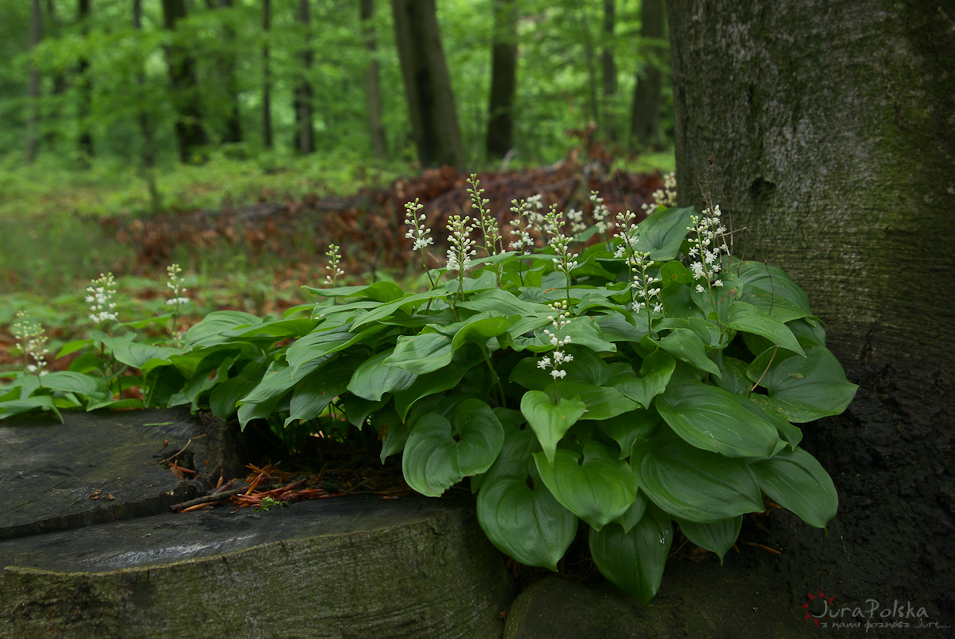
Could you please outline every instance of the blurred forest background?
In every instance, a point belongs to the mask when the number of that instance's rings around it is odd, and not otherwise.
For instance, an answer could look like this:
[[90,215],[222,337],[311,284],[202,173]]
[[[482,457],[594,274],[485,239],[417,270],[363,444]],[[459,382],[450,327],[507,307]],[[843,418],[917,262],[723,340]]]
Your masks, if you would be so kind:
[[[492,197],[507,201],[550,187],[562,205],[579,205],[593,187],[605,187],[610,206],[638,206],[660,180],[635,181],[634,174],[672,169],[672,110],[663,0],[0,0],[0,293],[5,296],[0,325],[19,308],[70,295],[103,269],[142,279],[126,283],[143,299],[147,280],[177,260],[191,273],[193,287],[223,298],[207,304],[270,311],[277,289],[319,280],[314,267],[331,241],[342,243],[346,258],[362,234],[398,234],[405,200],[419,197],[430,206],[440,194],[457,189],[435,220],[468,204],[462,186],[468,172],[479,171]],[[372,239],[366,250],[351,251],[353,269],[381,268],[380,278],[401,261],[401,252],[382,258]],[[64,312],[45,307],[49,321],[64,323]]]

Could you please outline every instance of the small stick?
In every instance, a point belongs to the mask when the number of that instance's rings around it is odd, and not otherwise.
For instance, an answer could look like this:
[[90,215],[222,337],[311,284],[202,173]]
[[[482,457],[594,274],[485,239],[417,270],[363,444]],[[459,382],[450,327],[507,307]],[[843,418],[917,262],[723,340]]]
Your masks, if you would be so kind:
[[189,508],[193,506],[211,503],[226,500],[231,497],[240,494],[244,489],[241,488],[208,495],[171,506],[172,512],[182,512],[184,508]]
[[167,463],[168,462],[186,450],[186,449],[194,439],[198,439],[207,436],[204,434],[189,439],[184,447],[174,454],[156,463],[159,464]]

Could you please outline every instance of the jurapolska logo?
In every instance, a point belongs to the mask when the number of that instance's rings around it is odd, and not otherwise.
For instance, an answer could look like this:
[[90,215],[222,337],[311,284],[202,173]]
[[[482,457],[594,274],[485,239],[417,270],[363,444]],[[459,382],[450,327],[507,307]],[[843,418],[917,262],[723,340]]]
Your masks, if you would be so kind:
[[916,607],[910,601],[902,602],[894,599],[891,606],[882,606],[880,602],[874,599],[866,599],[863,605],[844,605],[837,607],[834,602],[835,598],[820,590],[818,595],[807,593],[807,601],[798,608],[806,610],[803,621],[812,620],[817,628],[842,629],[920,629],[929,629],[938,630],[951,628],[930,619],[924,607]]

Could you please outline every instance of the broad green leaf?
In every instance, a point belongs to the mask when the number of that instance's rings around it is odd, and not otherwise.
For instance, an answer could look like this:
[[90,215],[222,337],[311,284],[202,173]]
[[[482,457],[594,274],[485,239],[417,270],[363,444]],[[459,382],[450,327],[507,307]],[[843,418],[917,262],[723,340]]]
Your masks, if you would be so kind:
[[805,450],[797,448],[794,452],[784,451],[769,459],[752,464],[751,468],[763,492],[770,499],[794,513],[807,523],[815,527],[824,528],[835,515],[838,507],[838,496],[830,476],[816,459]]
[[379,434],[379,437],[382,441],[382,450],[379,458],[383,464],[389,456],[403,451],[410,433],[407,423],[401,420],[392,408],[386,408],[371,415],[372,425]]
[[632,447],[637,438],[647,438],[653,433],[662,420],[656,411],[639,409],[608,419],[596,422],[599,429],[606,435],[617,442],[621,450],[620,457],[622,459],[630,456]]
[[214,415],[223,419],[228,419],[235,413],[238,401],[254,389],[261,380],[263,374],[267,368],[266,363],[259,361],[252,361],[247,363],[235,377],[230,378],[213,388],[210,394],[210,409]]
[[344,350],[357,343],[367,343],[388,327],[381,325],[375,325],[357,333],[352,333],[344,326],[331,329],[314,331],[291,344],[286,352],[286,358],[294,374],[303,364],[320,357]]
[[774,344],[800,355],[805,354],[792,332],[784,323],[750,304],[743,302],[734,302],[728,307],[726,325],[736,330],[759,335],[769,340]]
[[290,415],[285,421],[285,427],[296,420],[305,419],[313,419],[320,415],[334,399],[345,392],[349,381],[360,361],[356,358],[340,357],[313,371],[295,385],[290,404]]
[[256,337],[277,340],[291,337],[298,338],[307,334],[315,327],[316,322],[310,319],[298,317],[296,318],[283,318],[267,320],[252,326],[235,328],[224,332],[220,335],[227,338],[249,340]]
[[717,356],[716,361],[722,372],[722,376],[715,381],[716,385],[730,393],[743,396],[746,396],[750,391],[752,384],[747,377],[746,372],[748,365],[745,361],[726,355],[724,351]]
[[347,390],[360,397],[374,401],[378,401],[387,393],[392,393],[407,389],[416,381],[417,375],[405,370],[385,364],[384,360],[390,356],[394,349],[389,349],[373,356],[361,364],[355,372],[348,385]]
[[357,318],[352,324],[351,329],[353,332],[366,324],[382,320],[390,316],[400,309],[406,307],[409,311],[418,304],[427,300],[440,299],[447,297],[450,293],[449,291],[430,291],[406,296],[400,299],[383,304]]
[[151,360],[167,361],[172,356],[179,353],[178,349],[150,345],[134,342],[135,334],[129,333],[119,337],[111,337],[100,331],[91,331],[90,335],[95,341],[103,343],[111,352],[116,360],[131,367],[143,369],[146,364]]
[[698,334],[689,328],[675,328],[665,336],[659,339],[650,338],[652,342],[674,357],[691,365],[703,371],[711,373],[717,377],[721,377],[721,372],[715,363],[707,357],[705,346]]
[[[735,269],[739,278],[744,285],[744,298],[749,294],[752,288],[757,288],[769,294],[771,302],[774,306],[780,304],[782,310],[788,313],[799,312],[804,317],[812,315],[808,295],[805,291],[791,280],[781,269],[758,262],[748,261],[742,261]],[[786,321],[781,317],[776,317],[781,320]]]
[[392,282],[386,281],[379,281],[367,286],[350,286],[330,288],[319,288],[307,286],[302,287],[318,296],[330,298],[363,296],[379,302],[389,302],[401,298],[404,294],[401,288]]
[[548,462],[543,452],[534,455],[537,468],[544,483],[557,500],[567,509],[598,530],[611,521],[624,514],[636,498],[637,480],[629,466],[618,458],[616,451],[593,440],[584,447],[582,463],[578,463],[581,454],[570,450],[562,449],[556,451],[553,465]]
[[473,367],[481,363],[480,359],[467,357],[464,351],[459,351],[454,358],[449,366],[417,377],[409,388],[394,393],[395,408],[402,419],[406,418],[410,409],[421,399],[457,387],[466,373]]
[[63,345],[56,356],[57,359],[73,353],[82,349],[93,345],[93,339],[82,339],[80,340],[74,340]]
[[595,563],[604,577],[625,591],[646,603],[655,596],[661,583],[666,561],[673,541],[673,533],[669,516],[651,507],[628,533],[620,524],[612,523],[599,530],[592,529],[589,536],[589,547]]
[[666,261],[675,259],[679,252],[680,247],[689,232],[687,227],[691,226],[691,218],[695,210],[691,207],[679,208],[660,209],[649,216],[638,225],[638,237],[636,249],[641,252],[649,252],[651,261]]
[[766,412],[776,414],[790,422],[802,423],[842,413],[854,398],[858,386],[849,382],[839,362],[829,350],[807,339],[801,338],[806,354],[805,359],[783,351],[773,354],[773,349],[769,349],[754,360],[747,369],[747,374],[752,381],[767,389],[768,396],[753,394],[752,398]]
[[63,419],[52,397],[48,395],[34,395],[23,399],[9,400],[4,402],[0,402],[0,420],[16,415],[33,411],[37,409],[41,409],[45,411],[53,411],[62,423]]
[[643,517],[650,503],[646,497],[642,492],[638,491],[635,500],[621,516],[613,521],[620,525],[623,529],[625,533],[629,533],[632,528],[638,524]]
[[676,360],[663,350],[653,352],[644,359],[640,371],[640,378],[632,373],[617,376],[612,382],[613,387],[630,399],[638,403],[641,407],[649,408],[654,397],[663,392],[670,380],[676,367]]
[[539,440],[549,462],[553,462],[557,444],[570,427],[579,420],[586,410],[586,405],[578,398],[571,399],[561,398],[556,405],[552,402],[552,397],[540,391],[532,390],[526,392],[522,398],[520,410]]
[[[561,338],[569,336],[573,344],[580,346],[585,346],[596,352],[614,353],[617,349],[615,344],[605,339],[598,324],[592,317],[585,316],[571,319],[570,323],[560,330]],[[545,342],[550,347],[549,339]]]
[[453,337],[453,349],[456,350],[468,343],[475,343],[486,353],[486,344],[489,339],[502,335],[520,319],[519,315],[488,317],[467,322]]
[[597,316],[596,321],[601,330],[604,339],[614,342],[639,342],[648,333],[646,315],[640,315],[634,318],[636,325],[630,323],[622,313],[612,313]]
[[436,497],[465,477],[485,472],[491,467],[500,452],[504,439],[504,430],[491,408],[481,400],[470,398],[458,404],[451,422],[442,416],[434,413],[424,416],[414,426],[405,446],[402,461],[402,469],[405,480],[411,488],[424,495]]
[[523,300],[513,294],[496,288],[478,293],[468,300],[458,303],[459,307],[480,312],[488,312],[496,315],[507,316],[513,315],[528,316],[553,314],[553,312],[547,305],[529,302]]
[[761,512],[763,508],[759,487],[751,469],[744,461],[697,449],[676,438],[661,442],[637,442],[634,447],[631,463],[641,490],[659,507],[673,516],[686,521],[701,523],[712,523],[750,512]]
[[672,430],[688,443],[697,448],[718,453],[728,457],[765,457],[772,454],[779,439],[775,425],[768,419],[753,411],[745,403],[747,399],[730,393],[720,388],[697,382],[687,381],[671,384],[657,400],[656,408]]
[[69,371],[50,372],[39,379],[42,387],[63,392],[77,393],[88,398],[90,403],[94,403],[111,399],[112,394],[107,387],[105,380],[101,377],[97,377]]
[[[625,396],[615,388],[561,380],[556,384],[558,396],[568,400],[580,400],[586,407],[586,419],[593,421],[609,419],[630,412],[638,408],[638,404]],[[553,384],[543,390],[548,396],[552,396],[553,390]]]
[[183,334],[184,351],[188,351],[198,347],[205,347],[230,341],[229,339],[223,336],[227,331],[244,326],[249,326],[260,323],[262,320],[256,316],[248,313],[237,311],[213,311]]
[[363,428],[367,420],[372,414],[377,412],[387,404],[388,398],[383,399],[376,402],[359,397],[346,392],[339,393],[342,409],[345,413],[348,420],[352,425],[359,429]]
[[578,518],[562,506],[541,481],[535,481],[533,487],[528,486],[528,464],[502,455],[485,476],[477,497],[477,512],[478,522],[490,541],[501,551],[522,564],[543,567],[556,571],[557,564],[575,538]]
[[424,333],[413,336],[398,336],[397,344],[391,355],[384,360],[384,364],[400,368],[418,375],[422,375],[445,367],[451,363],[453,355],[452,338],[440,333]]
[[739,535],[743,517],[739,515],[735,517],[714,523],[699,523],[677,519],[680,529],[690,542],[701,548],[715,553],[719,556],[721,565],[725,554],[734,545]]

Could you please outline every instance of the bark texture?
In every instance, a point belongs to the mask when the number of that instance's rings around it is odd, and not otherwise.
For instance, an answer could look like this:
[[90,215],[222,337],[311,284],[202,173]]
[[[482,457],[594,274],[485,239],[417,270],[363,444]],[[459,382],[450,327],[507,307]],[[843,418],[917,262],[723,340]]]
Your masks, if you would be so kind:
[[677,173],[682,204],[700,201],[698,182],[710,157],[719,171],[712,189],[737,230],[735,254],[778,264],[809,292],[815,312],[827,325],[830,346],[860,390],[846,415],[806,426],[806,447],[828,468],[840,493],[840,512],[823,539],[794,523],[790,536],[793,547],[805,547],[811,560],[800,565],[782,555],[783,570],[818,575],[819,586],[845,603],[873,598],[889,606],[893,598],[926,607],[951,624],[955,583],[953,455],[955,413],[951,390],[955,375],[955,297],[951,284],[955,266],[950,247],[955,231],[952,203],[955,198],[955,10],[941,2],[908,1],[748,0],[669,0],[676,124]]
[[464,153],[451,85],[441,41],[434,0],[392,0],[395,34],[411,122],[419,159],[422,166],[448,165],[463,170]]
[[313,88],[310,77],[314,58],[311,40],[310,0],[300,0],[298,9],[297,18],[305,33],[304,45],[300,56],[302,67],[301,76],[295,90],[294,99],[294,109],[296,118],[297,146],[298,152],[304,155],[313,153],[315,149],[315,134],[313,112]]
[[[79,100],[78,111],[80,131],[78,141],[81,161],[82,165],[88,165],[94,153],[93,139],[91,129],[91,121],[93,116],[92,99],[93,90],[89,60],[85,55],[81,55],[78,60],[77,71],[77,81],[79,89]],[[85,38],[88,33],[88,25],[90,18],[91,0],[78,0],[78,20],[81,26],[81,32]]]
[[[185,44],[174,38],[166,48],[166,54],[174,97],[174,104],[177,114],[175,129],[180,162],[187,163],[196,159],[200,150],[207,142],[207,137],[202,123],[201,104],[196,73],[196,62]],[[185,0],[162,0],[164,28],[170,31],[175,31],[177,22],[186,17],[187,13]]]
[[660,144],[659,117],[663,78],[662,64],[666,51],[662,43],[666,35],[666,7],[665,0],[643,0],[641,11],[641,30],[640,45],[649,59],[638,72],[631,112],[631,147],[637,148]]
[[[39,71],[35,63],[31,62],[30,67],[28,90],[28,111],[26,149],[26,163],[31,164],[34,160],[36,155],[38,138],[37,133],[38,105],[40,90],[40,76]],[[41,8],[39,0],[33,0],[31,8],[30,38],[29,42],[31,53],[39,44],[42,37],[42,19]]]
[[273,149],[273,140],[271,106],[271,55],[269,42],[271,27],[271,0],[262,0],[262,27],[263,31],[262,60],[262,123],[263,145],[268,149]]
[[383,118],[383,106],[379,64],[378,59],[378,43],[374,23],[375,9],[374,0],[360,0],[360,15],[364,45],[370,59],[365,74],[366,98],[368,113],[369,134],[375,158],[384,158],[387,154],[387,143]]

